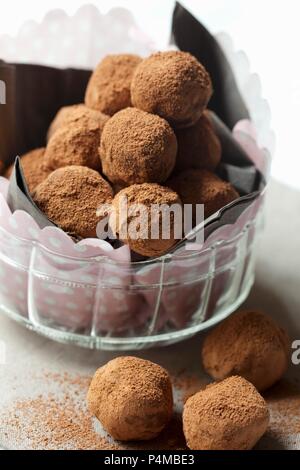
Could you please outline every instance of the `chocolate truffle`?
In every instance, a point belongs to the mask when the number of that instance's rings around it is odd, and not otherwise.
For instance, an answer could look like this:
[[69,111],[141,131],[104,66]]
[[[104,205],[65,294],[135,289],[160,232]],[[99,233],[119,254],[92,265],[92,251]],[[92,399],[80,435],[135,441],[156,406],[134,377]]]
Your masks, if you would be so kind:
[[71,124],[58,129],[49,141],[47,147],[46,146],[45,158],[46,165],[54,170],[61,167],[73,165],[80,166],[85,166],[98,171],[101,169],[101,164],[99,156],[98,149],[100,138],[100,129],[97,123],[90,122],[87,124]]
[[221,382],[210,385],[187,400],[184,406],[183,417],[183,428],[188,447],[192,450],[251,450],[267,429],[269,418],[268,408],[265,401],[252,384],[241,377],[233,376]]
[[217,136],[214,130],[209,117],[208,111],[205,111],[195,125],[187,128],[177,130],[176,134],[178,145],[177,159],[176,161],[175,172],[178,173],[182,172],[188,169],[207,169],[213,172],[220,162],[222,150],[219,138]]
[[[21,156],[21,164],[27,185],[30,192],[32,192],[38,184],[45,180],[51,171],[46,165],[44,160],[45,148],[38,148],[27,153]],[[5,177],[9,179],[15,165],[11,165],[5,172]]]
[[79,238],[83,238],[96,237],[96,229],[99,218],[96,213],[98,207],[102,204],[111,203],[113,192],[109,184],[97,172],[86,167],[78,166],[68,166],[56,170],[49,175],[46,180],[38,185],[33,194],[33,198],[35,202],[48,218],[68,233]]
[[[123,242],[128,244],[133,251],[141,255],[149,257],[162,255],[171,248],[182,235],[182,220],[181,203],[180,199],[176,193],[167,187],[163,187],[157,184],[144,183],[140,185],[133,185],[118,192],[114,198],[112,203],[113,211],[109,219],[109,223],[113,232],[118,235]],[[168,214],[168,209],[175,204],[180,213],[177,217],[171,210]],[[126,214],[124,211],[123,201],[126,200],[127,208]],[[165,205],[166,210],[160,211],[160,205]],[[143,211],[141,210],[139,205],[142,205]],[[165,225],[164,221],[168,221]],[[166,230],[165,234],[162,233]]]
[[138,440],[148,440],[156,437],[163,429],[171,418],[173,410],[173,399],[171,382],[167,371],[160,366],[152,362],[134,357],[118,357],[97,370],[91,382],[87,397],[89,409],[98,419],[104,428],[114,439],[123,441]]
[[177,192],[181,199],[183,204],[193,204],[193,224],[196,224],[196,204],[204,204],[204,216],[207,218],[225,206],[239,197],[239,195],[231,184],[222,180],[216,175],[206,170],[197,170],[191,169],[184,172],[167,182],[167,185]]
[[67,126],[71,124],[75,125],[78,124],[84,124],[88,126],[95,123],[99,126],[99,130],[100,138],[102,133],[103,128],[109,117],[99,111],[95,110],[89,108],[83,104],[74,105],[63,107],[58,111],[54,119],[50,125],[47,136],[48,141],[52,136],[59,128]]
[[89,108],[96,109],[111,116],[117,112],[127,107],[131,106],[130,88],[133,74],[137,66],[142,59],[136,55],[126,54],[108,55],[102,60],[93,73],[88,84],[85,97],[85,103]]
[[253,311],[244,311],[231,316],[210,332],[205,339],[202,351],[202,359],[205,370],[215,379],[222,379],[231,375],[237,374],[242,376],[254,384],[257,389],[262,391],[270,387],[281,378],[288,366],[289,349],[288,338],[284,330],[274,323],[272,319],[261,312]]
[[175,165],[177,149],[177,141],[174,133],[169,124],[163,119],[159,117],[134,108],[127,108],[114,115],[105,125],[102,135],[100,150],[100,154],[103,172],[112,183],[125,186],[132,184],[148,182],[155,183],[162,183],[169,177]]
[[138,66],[135,71],[131,86],[131,97],[133,105],[138,108],[151,113],[157,114],[170,122],[175,127],[187,127],[192,125],[197,122],[207,105],[212,95],[212,85],[210,77],[203,65],[197,61],[197,59],[187,52],[175,51],[169,51],[167,52],[158,52],[143,60]]

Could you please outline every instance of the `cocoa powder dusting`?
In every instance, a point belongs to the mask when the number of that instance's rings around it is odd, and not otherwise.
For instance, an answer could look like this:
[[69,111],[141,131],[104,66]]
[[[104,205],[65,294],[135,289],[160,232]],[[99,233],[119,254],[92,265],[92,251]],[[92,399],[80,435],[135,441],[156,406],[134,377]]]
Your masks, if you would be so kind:
[[177,142],[175,134],[167,122],[158,116],[150,114],[135,108],[127,108],[114,115],[106,124],[103,131],[100,146],[100,155],[103,172],[112,183],[125,186],[137,183],[151,182],[156,183],[162,183],[169,177],[175,165],[177,150]]
[[38,206],[49,218],[66,232],[72,235],[82,238],[96,237],[96,232],[97,224],[101,218],[97,216],[97,210],[100,205],[111,202],[113,195],[113,190],[107,181],[103,179],[101,175],[95,171],[86,167],[73,165],[58,169],[51,173],[46,180],[37,186],[33,193],[33,199]]
[[108,55],[98,64],[91,77],[87,87],[85,98],[85,103],[88,107],[102,112],[109,115],[113,115],[120,110],[132,105],[131,104],[130,88],[133,74],[137,66],[141,60],[139,56],[131,54],[118,54],[114,55]]
[[175,169],[174,173],[179,174],[186,170],[193,169],[206,169],[210,171],[214,171],[220,162],[222,153],[222,149],[220,141],[213,128],[209,113],[206,109],[195,125],[182,129],[176,131],[178,149]]
[[171,382],[168,372],[159,365],[147,360],[129,356],[114,358],[96,371],[91,382],[87,395],[88,408],[98,419],[104,428],[114,439],[123,441],[144,440],[154,439],[160,434],[172,417],[173,411],[173,395]]
[[194,374],[190,373],[184,370],[178,372],[178,374],[172,378],[173,387],[178,391],[178,399],[179,405],[183,405],[187,400],[189,398],[196,393],[201,390],[205,388],[209,383],[209,379],[204,377],[199,376],[198,374]]
[[45,160],[45,165],[53,170],[70,165],[74,165],[85,166],[95,170],[100,171],[101,167],[100,159],[98,153],[98,149],[101,133],[99,124],[95,121],[91,120],[92,121],[74,123],[61,127],[52,135],[47,145],[44,158]]
[[299,385],[291,382],[284,378],[264,394],[264,397],[267,401],[271,416],[271,420],[267,435],[274,437],[296,434],[300,434],[300,390]]
[[190,169],[172,178],[166,182],[166,185],[173,189],[180,197],[183,204],[191,204],[193,209],[193,224],[196,224],[196,204],[204,204],[204,212],[205,218],[210,216],[231,202],[239,197],[239,195],[233,186],[229,183],[220,179],[216,174],[206,170],[194,169]]
[[93,125],[99,126],[99,138],[101,138],[101,134],[105,124],[110,117],[99,111],[95,110],[89,108],[83,104],[75,104],[77,105],[66,106],[61,108],[57,113],[55,117],[49,127],[47,135],[48,142],[57,130],[63,127],[72,125],[74,126],[78,125],[83,125],[88,128],[89,126]]
[[212,85],[210,77],[203,65],[198,62],[197,59],[187,52],[177,51],[167,51],[165,52],[158,52],[143,60],[137,67],[134,74],[131,85],[131,97],[133,106],[148,112],[159,115],[168,121],[175,127],[188,127],[197,121],[206,107],[212,95]]
[[[160,256],[170,249],[176,242],[176,234],[180,230],[176,230],[178,222],[172,213],[171,215],[170,222],[169,238],[163,236],[162,229],[163,217],[160,208],[162,205],[171,207],[177,204],[182,205],[179,196],[171,189],[152,183],[145,183],[130,186],[120,191],[114,198],[112,204],[115,210],[112,217],[109,221],[112,230],[121,238],[120,234],[127,234],[127,238],[123,237],[122,241],[128,244],[133,251],[144,256]],[[146,231],[141,231],[136,238],[130,238],[130,235],[125,228],[142,216],[145,223]],[[129,210],[133,208],[126,220],[119,211],[122,207],[122,198],[126,197]],[[157,227],[158,235],[152,238],[151,227],[151,223]],[[140,212],[136,209],[139,205],[143,205],[145,212]]]
[[[241,311],[228,318],[209,333],[205,338],[202,350],[202,360],[205,369],[210,376],[217,380],[236,374],[245,378],[255,385],[258,390],[266,390],[276,383],[283,375],[288,367],[289,357],[289,341],[287,333],[266,314],[259,311]],[[229,343],[231,347],[227,348]]]
[[[33,398],[15,401],[0,413],[0,441],[6,447],[15,449],[19,448],[52,450],[57,449],[73,449],[86,450],[90,449],[107,450],[186,450],[182,427],[181,413],[183,404],[189,396],[204,388],[209,380],[202,376],[182,370],[172,378],[177,404],[173,417],[168,425],[156,439],[150,441],[125,443],[115,442],[99,428],[100,426],[86,408],[86,394],[91,380],[91,376],[75,375],[45,371],[40,378],[48,385],[56,383],[59,393],[38,396]],[[266,436],[276,440],[283,439],[287,436],[300,433],[300,388],[298,384],[284,379],[274,387],[264,394],[270,413],[270,422]],[[36,376],[31,379],[36,380]]]
[[[29,191],[32,193],[37,186],[39,184],[46,179],[49,174],[51,173],[51,169],[47,167],[44,160],[45,148],[38,148],[27,153],[21,156],[21,165],[26,181]],[[5,172],[4,176],[9,179],[11,175],[14,168],[14,164],[11,164]]]
[[186,448],[182,428],[181,414],[175,412],[169,423],[158,437],[148,441],[122,443],[115,441],[102,430],[99,423],[88,410],[86,404],[86,395],[92,377],[44,371],[41,376],[33,376],[32,380],[42,379],[46,386],[55,383],[59,392],[42,395],[30,399],[18,400],[1,412],[0,417],[0,442],[6,447],[12,449],[57,450],[92,450],[182,450]]

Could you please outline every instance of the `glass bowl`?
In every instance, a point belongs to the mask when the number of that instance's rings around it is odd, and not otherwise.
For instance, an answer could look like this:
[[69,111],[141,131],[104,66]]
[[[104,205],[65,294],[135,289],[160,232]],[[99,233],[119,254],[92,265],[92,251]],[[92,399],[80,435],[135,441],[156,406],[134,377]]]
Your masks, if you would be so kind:
[[252,217],[247,217],[243,228],[236,227],[234,236],[215,241],[201,251],[185,251],[179,254],[169,254],[155,260],[134,263],[116,262],[105,256],[82,259],[57,254],[37,242],[20,238],[0,227],[0,274],[3,280],[0,285],[0,305],[1,311],[29,328],[55,340],[97,349],[140,349],[156,345],[167,345],[186,338],[217,323],[236,309],[246,298],[254,281],[255,247],[261,227],[263,200],[262,196],[252,208]]
[[[219,322],[239,307],[246,298],[254,282],[255,248],[262,226],[264,199],[263,193],[233,225],[224,227],[210,237],[201,250],[166,255],[158,259],[135,263],[114,261],[107,256],[80,258],[59,254],[38,241],[20,237],[0,224],[0,308],[2,312],[29,328],[54,340],[96,349],[119,350],[131,350],[170,344],[187,338]],[[26,61],[61,66],[78,66],[91,69],[106,52],[126,51],[146,54],[155,50],[155,43],[144,35],[135,23],[131,13],[123,9],[112,10],[106,15],[101,15],[95,7],[85,6],[71,18],[61,11],[50,12],[40,24],[27,23],[16,38],[6,38],[1,44],[0,53],[2,58],[18,62],[18,45],[26,44]],[[269,107],[261,97],[259,77],[250,74],[248,62],[244,53],[234,51],[229,36],[223,34],[216,37],[223,47],[236,75],[237,81],[250,111],[252,120],[257,130],[256,143],[272,152],[273,138],[269,128]],[[75,54],[83,48],[69,46],[82,40],[82,34],[86,40],[84,44],[90,52],[83,56]],[[104,31],[105,42],[94,42],[95,37]],[[255,161],[263,169],[268,168],[268,161]],[[60,33],[53,36],[53,24]],[[44,55],[44,50],[51,51],[50,57]],[[61,48],[62,43],[69,48],[67,52]],[[267,154],[262,152],[261,157],[267,159]],[[31,51],[30,44],[37,45]]]

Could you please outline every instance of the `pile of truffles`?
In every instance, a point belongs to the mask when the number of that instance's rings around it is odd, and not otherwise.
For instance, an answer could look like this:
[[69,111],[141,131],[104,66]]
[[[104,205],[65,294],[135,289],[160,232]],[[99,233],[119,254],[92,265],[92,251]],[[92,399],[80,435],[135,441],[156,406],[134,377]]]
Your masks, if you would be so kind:
[[[162,203],[169,207],[173,204],[192,204],[194,209],[197,204],[205,204],[205,218],[239,197],[232,185],[222,180],[214,173],[221,159],[221,145],[213,127],[207,106],[213,92],[210,76],[202,64],[189,53],[179,51],[157,52],[146,59],[131,54],[109,55],[103,59],[92,74],[86,90],[85,103],[65,107],[59,110],[48,130],[46,148],[34,150],[21,158],[24,175],[35,202],[49,219],[75,238],[95,237],[97,224],[101,218],[97,209],[103,204],[111,204],[115,208],[121,195],[129,197],[130,204],[143,203],[149,210],[150,223],[150,205]],[[141,232],[134,240],[129,231],[125,237],[117,223],[121,218],[116,216],[111,231],[135,252],[146,257],[159,256],[168,251],[184,234],[174,237],[175,228],[171,219],[171,235],[167,241],[160,232],[151,238],[151,229],[145,238]],[[160,228],[161,215],[157,216],[156,222]],[[5,174],[9,176],[11,172],[10,167]]]
[[[236,314],[223,322],[206,337],[202,351],[203,364],[208,373],[216,380],[220,380],[209,385],[188,398],[183,407],[183,429],[188,447],[193,450],[251,450],[266,431],[269,423],[269,412],[266,402],[259,392],[274,385],[282,376],[287,369],[289,344],[287,334],[270,317],[260,312],[248,311]],[[173,401],[171,380],[166,370],[152,362],[133,357],[120,357],[111,361],[96,371],[90,385],[87,397],[89,410],[101,423],[103,427],[114,439],[123,441],[152,439],[160,434],[172,417]]]

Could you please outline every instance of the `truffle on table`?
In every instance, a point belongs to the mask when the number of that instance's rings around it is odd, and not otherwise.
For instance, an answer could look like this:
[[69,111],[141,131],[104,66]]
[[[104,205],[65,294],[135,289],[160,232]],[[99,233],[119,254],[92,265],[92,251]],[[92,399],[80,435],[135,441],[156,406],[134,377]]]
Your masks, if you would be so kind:
[[251,450],[266,431],[269,423],[269,414],[266,402],[251,383],[238,376],[233,376],[223,381],[210,385],[188,399],[184,406],[183,417],[183,428],[188,447],[192,450]]
[[100,218],[97,214],[97,210],[101,204],[110,204],[113,196],[113,191],[109,184],[97,172],[86,167],[78,166],[68,166],[54,171],[40,184],[36,188],[33,194],[34,201],[50,220],[56,224],[66,232],[79,238],[91,238],[96,237],[96,229]]
[[71,124],[75,125],[78,124],[83,124],[87,126],[92,123],[96,123],[99,127],[100,139],[103,128],[109,118],[110,117],[99,111],[95,110],[89,108],[83,104],[75,104],[77,105],[66,106],[61,108],[57,113],[50,125],[47,135],[47,140],[51,140],[50,139],[58,129]]
[[100,140],[100,129],[98,124],[91,122],[87,124],[72,124],[59,128],[52,136],[47,145],[45,153],[45,162],[48,167],[54,170],[61,167],[73,165],[85,166],[98,171],[101,169],[101,164],[98,151],[98,148]]
[[169,121],[171,125],[178,128],[191,126],[197,122],[205,109],[212,95],[212,85],[210,77],[203,65],[193,56],[187,52],[177,51],[168,51],[166,52],[158,52],[143,60],[136,69],[133,78],[131,86],[131,97],[133,106],[151,113],[157,114]]
[[118,55],[108,55],[102,60],[96,68],[91,77],[88,84],[85,97],[85,103],[89,108],[96,109],[106,114],[111,115],[127,107],[131,106],[131,102],[130,89],[132,77],[135,69],[142,59],[139,56],[131,54],[120,54]]
[[182,129],[178,129],[175,133],[177,138],[178,147],[177,158],[175,168],[175,173],[179,173],[189,169],[206,169],[213,172],[220,162],[222,151],[220,140],[216,134],[210,120],[208,111],[204,111],[197,123],[190,127]]
[[233,374],[237,374],[244,377],[255,385],[257,389],[262,391],[270,387],[281,378],[288,366],[289,352],[288,336],[285,331],[274,322],[269,316],[257,311],[244,311],[233,315],[223,322],[208,334],[204,342],[202,352],[202,359],[205,370],[215,379],[220,380]]
[[114,439],[123,441],[138,440],[147,440],[155,438],[163,429],[171,418],[173,410],[173,398],[171,381],[168,372],[160,366],[149,361],[133,357],[118,357],[97,370],[90,385],[87,397],[89,410],[98,418],[104,428]]
[[[144,183],[140,185],[133,185],[118,192],[113,200],[112,207],[114,209],[109,219],[109,223],[113,232],[118,235],[123,242],[128,244],[133,251],[141,255],[149,257],[162,255],[170,249],[178,240],[177,235],[181,238],[182,234],[182,220],[181,203],[180,199],[176,193],[167,187],[163,187],[157,184]],[[167,208],[176,205],[180,212],[178,217],[171,212],[168,220],[168,213],[164,212],[166,219],[170,224],[163,227],[168,227],[169,231],[164,238],[162,233],[163,223],[163,215],[159,207],[163,205]],[[125,199],[127,206],[127,213],[123,213],[123,202]],[[143,206],[145,213],[141,212],[140,205]],[[133,237],[133,232],[136,228],[136,235]],[[150,231],[156,228],[157,232]]]
[[[33,192],[37,185],[44,181],[51,172],[51,168],[50,170],[45,163],[44,155],[45,153],[45,148],[38,148],[27,153],[21,156],[21,165],[25,178],[29,191]],[[6,178],[10,178],[14,165],[11,165],[6,171],[4,175]]]
[[239,195],[233,186],[229,183],[224,181],[212,172],[205,170],[197,170],[191,169],[184,172],[173,178],[166,183],[167,185],[177,192],[181,199],[183,204],[191,204],[193,207],[193,222],[194,226],[196,222],[196,204],[204,204],[204,217],[207,218],[225,206],[239,197]]
[[169,177],[175,165],[177,149],[177,141],[175,135],[168,122],[158,116],[133,108],[127,108],[114,115],[105,125],[102,135],[100,149],[100,155],[103,172],[112,183],[125,186],[132,184],[148,182],[151,183],[162,183]]

